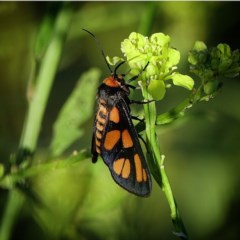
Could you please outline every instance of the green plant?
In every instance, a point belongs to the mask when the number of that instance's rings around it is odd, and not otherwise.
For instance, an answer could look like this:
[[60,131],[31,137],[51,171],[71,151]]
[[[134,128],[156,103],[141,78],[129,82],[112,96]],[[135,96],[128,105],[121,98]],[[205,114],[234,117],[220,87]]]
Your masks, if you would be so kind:
[[[0,186],[5,189],[10,190],[0,228],[0,240],[9,240],[15,221],[27,197],[40,205],[38,194],[28,185],[31,179],[52,170],[64,170],[78,163],[90,159],[90,153],[88,149],[84,149],[76,154],[65,157],[63,153],[76,139],[83,136],[83,128],[78,128],[88,120],[93,113],[93,103],[98,80],[100,76],[99,70],[92,69],[82,75],[70,98],[65,103],[54,126],[54,135],[51,145],[51,153],[41,158],[41,162],[35,161],[34,155],[39,137],[39,133],[49,96],[57,70],[64,44],[74,12],[70,4],[66,3],[62,5],[60,3],[55,14],[48,14],[41,25],[35,46],[35,53],[34,58],[36,65],[30,88],[34,96],[29,98],[29,107],[17,154],[10,157],[9,166],[0,165],[0,171],[1,177]],[[238,76],[240,70],[239,63],[239,50],[232,51],[227,44],[221,44],[209,50],[203,42],[197,42],[189,54],[190,71],[194,77],[179,73],[176,67],[180,60],[180,52],[170,46],[170,37],[162,33],[157,33],[148,38],[138,33],[132,33],[129,38],[123,41],[121,48],[124,54],[124,58],[127,62],[131,70],[130,74],[136,76],[149,61],[149,65],[138,81],[144,99],[159,101],[163,99],[167,90],[172,84],[183,87],[190,91],[186,98],[170,111],[158,115],[156,111],[156,103],[153,102],[144,106],[145,123],[139,123],[136,127],[139,132],[145,131],[147,143],[147,157],[153,176],[165,194],[171,210],[171,217],[174,224],[176,235],[184,239],[188,238],[184,225],[179,213],[166,172],[164,164],[164,156],[160,150],[156,131],[158,126],[170,123],[183,116],[187,110],[199,102],[209,100],[219,92],[222,86],[222,82],[225,78]],[[154,4],[151,3],[146,19],[141,24],[141,32],[149,32],[154,13]],[[113,63],[123,58],[118,57],[109,60]],[[74,235],[71,231],[69,235]],[[85,181],[80,183],[84,185]]]
[[[108,58],[109,64],[115,64],[121,60],[126,60],[131,70],[129,74],[133,76],[140,74],[138,83],[142,91],[142,95],[145,100],[153,100],[158,101],[163,99],[166,92],[166,88],[172,87],[168,82],[172,80],[173,85],[183,87],[191,91],[187,98],[169,112],[157,116],[156,107],[156,103],[152,102],[144,106],[145,126],[137,126],[139,130],[145,129],[146,134],[148,162],[150,166],[151,172],[154,178],[164,193],[168,201],[171,212],[171,216],[175,229],[175,234],[181,238],[188,239],[188,235],[185,228],[175,201],[169,181],[165,170],[164,163],[165,156],[160,153],[159,142],[156,131],[157,126],[169,123],[184,115],[185,111],[198,102],[205,100],[207,101],[212,98],[218,93],[222,86],[222,77],[235,77],[239,75],[240,67],[239,50],[232,51],[230,47],[226,44],[220,44],[209,50],[203,42],[197,41],[189,54],[188,60],[190,64],[190,72],[200,79],[200,85],[195,87],[192,77],[177,72],[177,65],[180,60],[180,52],[170,47],[170,37],[162,33],[157,33],[153,34],[148,38],[139,33],[134,32],[129,35],[129,38],[124,40],[121,45],[121,49],[126,59],[118,57]],[[147,66],[142,73],[142,69]],[[140,122],[139,125],[144,125]]]

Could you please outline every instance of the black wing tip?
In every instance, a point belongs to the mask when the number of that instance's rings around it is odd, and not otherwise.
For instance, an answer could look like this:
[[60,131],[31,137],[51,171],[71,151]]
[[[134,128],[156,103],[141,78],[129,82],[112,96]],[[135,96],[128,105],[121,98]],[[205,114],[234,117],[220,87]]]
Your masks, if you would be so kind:
[[146,197],[144,198],[150,197],[151,193],[151,191],[144,193],[138,193],[130,192],[139,197]]
[[126,190],[130,193],[135,195],[139,197],[148,197],[152,194],[151,193],[152,188],[151,179],[145,182],[138,183],[132,184],[127,184],[126,182],[127,180],[122,178],[118,175],[115,174],[111,171],[110,171],[112,176],[114,180],[117,184],[118,185],[125,190]]
[[142,197],[150,197],[151,193],[151,189],[140,190],[136,189],[131,189],[125,188],[123,185],[122,187],[119,183],[119,185],[130,193],[134,194],[135,196]]
[[137,190],[136,191],[132,191],[132,193],[138,196],[143,197],[149,197],[151,194],[151,189],[152,191],[151,186],[151,182],[146,182],[148,183],[144,183],[148,185],[143,189],[140,188],[140,189],[137,188],[133,190]]

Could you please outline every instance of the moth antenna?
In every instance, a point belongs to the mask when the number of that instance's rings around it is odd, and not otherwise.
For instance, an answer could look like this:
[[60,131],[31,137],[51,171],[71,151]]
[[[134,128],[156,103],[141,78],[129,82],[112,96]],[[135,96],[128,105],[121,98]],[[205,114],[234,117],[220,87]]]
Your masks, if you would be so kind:
[[125,63],[125,61],[120,62],[115,68],[114,71],[113,75],[114,73],[114,76],[117,76],[117,73],[116,73],[119,67]]
[[106,56],[103,50],[100,42],[94,34],[89,31],[85,29],[81,29],[88,33],[93,37],[99,48],[104,59],[106,64],[107,64],[108,69],[109,69],[111,74],[113,74],[113,72],[108,62],[107,61]]
[[144,67],[137,75],[132,77],[132,78],[127,81],[130,83],[132,81],[136,80],[146,69],[149,64],[149,62],[147,62],[147,63]]

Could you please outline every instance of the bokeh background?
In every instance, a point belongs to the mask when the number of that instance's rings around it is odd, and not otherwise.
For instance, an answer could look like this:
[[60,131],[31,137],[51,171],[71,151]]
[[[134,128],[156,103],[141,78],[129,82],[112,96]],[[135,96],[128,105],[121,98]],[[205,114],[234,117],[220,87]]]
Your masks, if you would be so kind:
[[[178,206],[188,232],[192,239],[239,239],[240,215],[240,147],[240,78],[232,79],[225,79],[221,92],[209,102],[201,102],[188,111],[184,117],[170,125],[159,127],[159,142],[162,153],[166,156],[165,165]],[[188,74],[187,54],[197,40],[203,41],[210,47],[222,43],[228,43],[233,50],[239,48],[240,2],[74,2],[74,17],[68,33],[61,60],[48,103],[37,148],[35,161],[39,162],[49,160],[49,147],[53,134],[53,125],[62,106],[72,91],[80,75],[92,67],[98,67],[102,73],[101,78],[110,74],[93,39],[80,29],[85,28],[93,32],[100,40],[107,56],[121,55],[119,43],[133,31],[150,34],[160,31],[171,36],[171,45],[181,52],[180,72]],[[173,229],[168,205],[164,195],[154,182],[152,194],[149,198],[139,198],[127,193],[114,183],[105,165],[100,161],[94,165],[88,159],[65,169],[51,169],[30,179],[31,187],[43,204],[37,204],[28,197],[20,210],[16,215],[15,223],[11,231],[11,239],[87,239],[91,240],[112,239],[178,239],[172,233]],[[9,156],[17,150],[27,109],[26,90],[32,69],[34,50],[34,42],[44,17],[50,11],[56,11],[59,3],[41,2],[0,2],[0,132],[0,162],[6,164],[9,160]],[[158,112],[162,113],[169,110],[184,99],[188,92],[177,87],[169,89],[164,100],[158,103]],[[84,135],[72,145],[65,154],[70,154],[73,150],[90,149],[93,115],[83,126],[85,130]],[[0,189],[0,216],[2,222],[7,199],[8,190]],[[80,115],[82,109],[76,109]]]

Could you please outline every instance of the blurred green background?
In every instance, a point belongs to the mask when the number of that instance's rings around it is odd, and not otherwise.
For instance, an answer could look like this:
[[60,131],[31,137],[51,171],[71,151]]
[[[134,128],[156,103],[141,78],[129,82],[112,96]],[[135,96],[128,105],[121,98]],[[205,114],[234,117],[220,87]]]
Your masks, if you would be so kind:
[[[80,29],[86,28],[95,34],[101,42],[106,54],[111,56],[120,55],[120,42],[134,31],[150,34],[160,31],[171,36],[173,46],[181,52],[180,72],[188,75],[187,54],[197,40],[203,41],[209,46],[215,46],[219,43],[227,43],[234,49],[239,48],[240,38],[239,30],[240,22],[240,2],[73,2],[74,16],[67,36],[58,70],[50,96],[43,122],[34,162],[36,164],[50,160],[49,147],[53,134],[53,125],[61,108],[74,88],[81,74],[93,67],[101,68],[101,79],[110,74],[93,39]],[[165,165],[180,212],[191,239],[239,239],[240,216],[240,185],[240,145],[240,83],[239,78],[225,80],[221,93],[209,102],[203,102],[188,111],[184,118],[178,120],[172,124],[159,128],[159,142],[162,153],[166,156]],[[11,239],[107,239],[178,239],[172,233],[173,229],[166,199],[158,186],[154,182],[152,194],[148,199],[139,198],[127,193],[114,183],[106,166],[100,161],[94,165],[87,159],[69,167],[48,170],[30,179],[30,187],[40,200],[41,204],[35,202],[28,197],[17,215],[11,234]],[[34,49],[36,38],[42,22],[46,14],[56,14],[60,3],[38,2],[0,2],[0,96],[1,101],[0,114],[0,149],[1,163],[7,164],[10,154],[16,152],[19,142],[27,109],[26,90],[33,69]],[[158,112],[162,113],[169,110],[184,99],[188,91],[175,87],[169,89],[164,100],[158,103]],[[84,133],[64,155],[68,156],[73,150],[90,149],[93,116],[82,125]],[[8,190],[0,189],[0,215],[2,219],[6,204]],[[75,111],[81,114],[81,109],[75,109]]]

